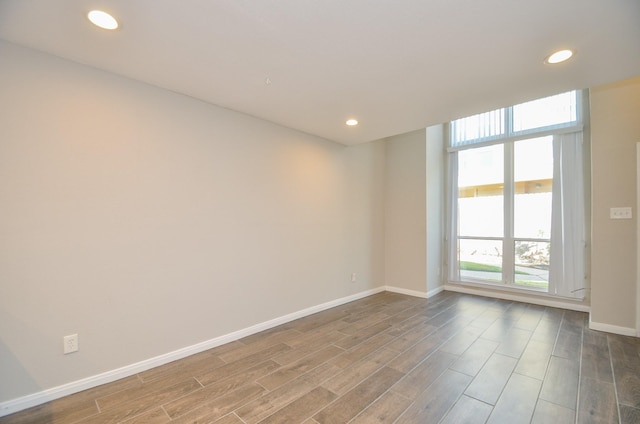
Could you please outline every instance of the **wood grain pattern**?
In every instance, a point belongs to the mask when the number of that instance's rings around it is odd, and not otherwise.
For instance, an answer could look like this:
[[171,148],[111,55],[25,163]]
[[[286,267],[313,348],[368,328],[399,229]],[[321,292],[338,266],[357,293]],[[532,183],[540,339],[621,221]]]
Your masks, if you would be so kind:
[[618,406],[616,402],[613,384],[587,378],[583,378],[580,383],[580,392],[578,414],[578,421],[587,424],[618,422]]
[[540,391],[541,381],[533,378],[514,373],[508,381],[493,410],[487,422],[489,424],[498,424],[505,423],[516,424],[521,423],[525,424],[530,422],[532,416],[536,405],[538,394]]
[[456,402],[472,379],[471,377],[451,370],[447,370],[426,390],[419,396],[411,407],[407,409],[403,415],[396,421],[400,424],[424,423],[439,422]]
[[495,405],[504,387],[512,373],[517,363],[516,359],[506,356],[494,353],[489,359],[483,368],[473,380],[469,387],[465,392],[466,395],[492,405]]
[[553,349],[553,345],[535,340],[530,340],[516,367],[515,372],[520,374],[541,380],[543,380],[546,373]]
[[419,423],[423,422],[462,423],[506,422],[559,423],[640,423],[640,339],[596,332],[586,328],[587,314],[445,291],[427,300],[385,292],[306,317],[132,376],[1,418],[0,424],[51,423],[60,424],[118,423],[137,424],[194,423],[240,424],[275,423]]
[[640,409],[635,408],[624,405],[620,405],[620,424],[636,424],[640,422]]
[[640,367],[639,363],[640,359],[640,339],[610,334],[606,336],[611,350],[613,368],[619,403],[628,406],[635,408],[640,408]]
[[334,393],[341,395],[345,393],[383,367],[387,363],[396,356],[395,352],[385,349],[381,349],[355,363],[351,366],[345,369],[334,377],[321,385]]
[[583,378],[588,378],[605,382],[613,383],[613,378],[611,361],[606,334],[585,328],[583,334],[583,342],[581,368],[581,374]]
[[492,406],[485,403],[469,397],[465,395],[463,395],[444,418],[441,424],[458,424],[462,423],[469,424],[484,424],[492,411]]
[[509,332],[504,340],[500,344],[496,350],[496,353],[519,359],[528,344],[532,334],[532,331],[518,328],[514,326]]
[[471,376],[476,376],[499,345],[499,343],[492,341],[480,338],[473,343],[458,359],[451,367],[452,369]]
[[362,411],[350,424],[360,424],[391,423],[412,403],[409,399],[390,391],[388,391]]
[[538,398],[538,400],[531,424],[546,424],[550,423],[559,424],[575,424],[575,411]]
[[157,408],[142,414],[130,419],[123,421],[123,424],[162,424],[170,422],[170,418],[163,409]]
[[437,351],[417,366],[393,387],[393,391],[398,393],[409,399],[413,400],[443,374],[458,357],[447,352]]
[[569,359],[553,356],[550,361],[548,370],[543,383],[542,390],[540,394],[540,398],[546,400],[573,410],[576,410],[576,402],[578,389],[579,375],[579,362],[575,359]]
[[403,374],[389,367],[385,367],[343,395],[337,400],[314,416],[315,420],[322,424],[327,423],[346,423],[357,415],[371,403],[387,390],[401,378]]
[[317,352],[311,354],[292,364],[281,367],[272,373],[256,381],[268,390],[272,390],[296,378],[313,369],[343,352],[343,349],[332,345],[325,348]]
[[251,401],[264,393],[264,389],[255,383],[251,383],[243,386],[237,390],[226,394],[213,400],[208,400],[181,416],[172,418],[172,423],[192,424],[197,423],[209,423],[225,416],[244,404]]
[[335,394],[321,387],[316,387],[315,389],[299,398],[298,399],[262,421],[259,422],[262,424],[274,424],[294,422],[302,422],[321,409],[337,397]]

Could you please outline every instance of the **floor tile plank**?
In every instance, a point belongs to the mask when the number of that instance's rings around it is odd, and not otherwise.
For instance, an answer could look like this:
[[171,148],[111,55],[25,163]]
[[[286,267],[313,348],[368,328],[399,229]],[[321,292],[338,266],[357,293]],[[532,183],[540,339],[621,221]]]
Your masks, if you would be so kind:
[[354,348],[343,353],[330,361],[333,364],[341,368],[345,368],[361,360],[365,357],[386,345],[396,338],[386,333],[382,333],[372,337]]
[[208,385],[200,389],[180,398],[164,404],[163,408],[171,418],[182,415],[191,410],[195,409],[201,405],[219,397],[261,377],[266,375],[280,367],[275,362],[268,360],[250,368],[245,371],[227,378]]
[[620,420],[621,424],[635,424],[640,423],[640,409],[624,405],[620,405]]
[[206,370],[202,373],[196,373],[196,379],[203,385],[207,385],[224,379],[243,372],[259,363],[270,359],[277,354],[292,349],[283,343],[279,343],[254,354],[243,358],[237,361],[231,362],[212,370]]
[[519,328],[514,326],[509,332],[504,340],[503,339],[495,352],[503,355],[510,356],[514,358],[520,358],[528,343],[532,335],[532,331]]
[[549,365],[540,396],[540,398],[545,400],[573,410],[576,409],[579,373],[579,363],[577,359],[568,359],[555,356],[552,356]]
[[635,408],[640,408],[640,338],[634,338],[609,334],[607,336],[611,351],[613,368],[619,403],[628,406]]
[[231,413],[215,421],[214,424],[245,424],[238,416],[232,413]]
[[294,379],[343,352],[343,349],[335,346],[329,346],[319,351],[307,356],[296,362],[286,366],[281,367],[272,373],[257,380],[259,384],[269,390],[272,390]]
[[451,367],[452,369],[471,376],[476,376],[499,345],[499,343],[497,342],[479,338],[465,351]]
[[390,367],[397,370],[403,374],[408,372],[421,362],[447,340],[443,336],[434,333],[416,344],[399,355],[389,364]]
[[236,390],[228,393],[213,400],[209,401],[179,417],[172,419],[171,424],[181,424],[209,423],[218,420],[238,408],[260,396],[265,390],[254,382],[243,386]]
[[402,396],[391,391],[388,391],[363,410],[350,424],[380,424],[393,423],[400,414],[411,404],[410,400]]
[[403,374],[389,367],[385,367],[343,395],[337,400],[314,416],[315,420],[322,424],[327,423],[346,423],[357,415],[401,378]]
[[350,366],[334,377],[320,385],[338,395],[342,395],[380,369],[396,356],[396,353],[387,349],[381,349],[364,358]]
[[504,423],[515,424],[521,423],[526,424],[530,422],[535,409],[537,399],[542,383],[540,380],[514,373],[508,381],[487,422],[489,424],[500,424]]
[[578,422],[585,424],[608,423],[618,422],[618,406],[616,400],[614,384],[588,378],[581,378],[580,383],[578,417]]
[[236,410],[236,414],[247,424],[253,424],[273,414],[283,407],[312,391],[312,390],[318,386],[302,378],[298,378],[268,393]]
[[471,377],[451,370],[447,370],[426,390],[418,397],[412,406],[403,413],[396,422],[400,424],[431,423],[437,423],[444,417],[462,394],[471,381]]
[[448,352],[455,355],[460,355],[472,345],[478,338],[483,331],[477,328],[468,326],[468,327],[458,333],[448,340],[441,346],[439,350],[443,351]]
[[531,340],[527,346],[518,363],[515,369],[516,373],[541,380],[544,380],[553,349],[553,344],[549,344],[535,340]]
[[195,391],[202,389],[202,385],[192,378],[188,380],[146,395],[142,397],[118,404],[117,407],[106,409],[99,414],[80,421],[81,424],[97,423],[106,424],[117,423],[129,418],[137,416],[172,400],[177,399]]
[[489,359],[483,368],[473,380],[465,392],[466,395],[494,406],[508,381],[518,361],[514,358],[494,353]]
[[394,385],[393,391],[400,394],[409,399],[414,399],[443,374],[447,369],[457,358],[457,356],[438,350],[426,359]]
[[611,362],[606,334],[588,329],[585,329],[583,335],[581,370],[581,375],[584,377],[604,382],[613,383],[613,378]]
[[321,387],[316,388],[280,410],[260,422],[262,424],[298,423],[302,422],[306,419],[311,417],[315,412],[321,409],[337,397],[337,395]]
[[547,424],[551,423],[558,424],[575,424],[575,411],[538,398],[538,400],[531,424]]
[[463,394],[445,417],[441,424],[484,424],[487,420],[492,410],[492,406],[467,396]]
[[163,409],[157,408],[137,416],[133,418],[122,421],[122,424],[162,424],[170,422],[170,418]]

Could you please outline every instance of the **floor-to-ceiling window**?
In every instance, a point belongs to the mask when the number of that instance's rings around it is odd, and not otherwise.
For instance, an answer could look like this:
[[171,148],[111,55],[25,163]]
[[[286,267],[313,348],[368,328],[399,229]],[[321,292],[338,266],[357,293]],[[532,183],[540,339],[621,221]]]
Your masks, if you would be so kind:
[[545,292],[566,297],[581,297],[580,289],[584,283],[583,269],[584,221],[582,136],[583,116],[581,92],[574,91],[457,120],[449,125],[450,188],[449,193],[449,281],[499,285]]

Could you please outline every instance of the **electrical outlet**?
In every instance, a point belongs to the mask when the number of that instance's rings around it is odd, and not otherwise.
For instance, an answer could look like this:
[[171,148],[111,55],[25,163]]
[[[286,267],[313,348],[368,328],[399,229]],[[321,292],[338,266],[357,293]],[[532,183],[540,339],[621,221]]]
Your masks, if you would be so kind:
[[69,335],[64,337],[63,340],[64,354],[67,354],[75,352],[79,350],[78,343],[78,334],[72,334],[74,335]]
[[356,282],[357,276],[355,272],[351,274],[351,280],[352,282]]

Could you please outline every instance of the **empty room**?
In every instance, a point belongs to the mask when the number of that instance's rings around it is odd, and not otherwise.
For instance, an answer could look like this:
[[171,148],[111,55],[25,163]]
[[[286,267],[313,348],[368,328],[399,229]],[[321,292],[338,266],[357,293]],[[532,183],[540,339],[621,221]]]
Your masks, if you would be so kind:
[[448,0],[326,0],[0,0],[0,424],[33,423],[307,423],[640,423],[640,288],[638,207],[640,203],[640,3],[634,0],[542,0],[535,2]]

